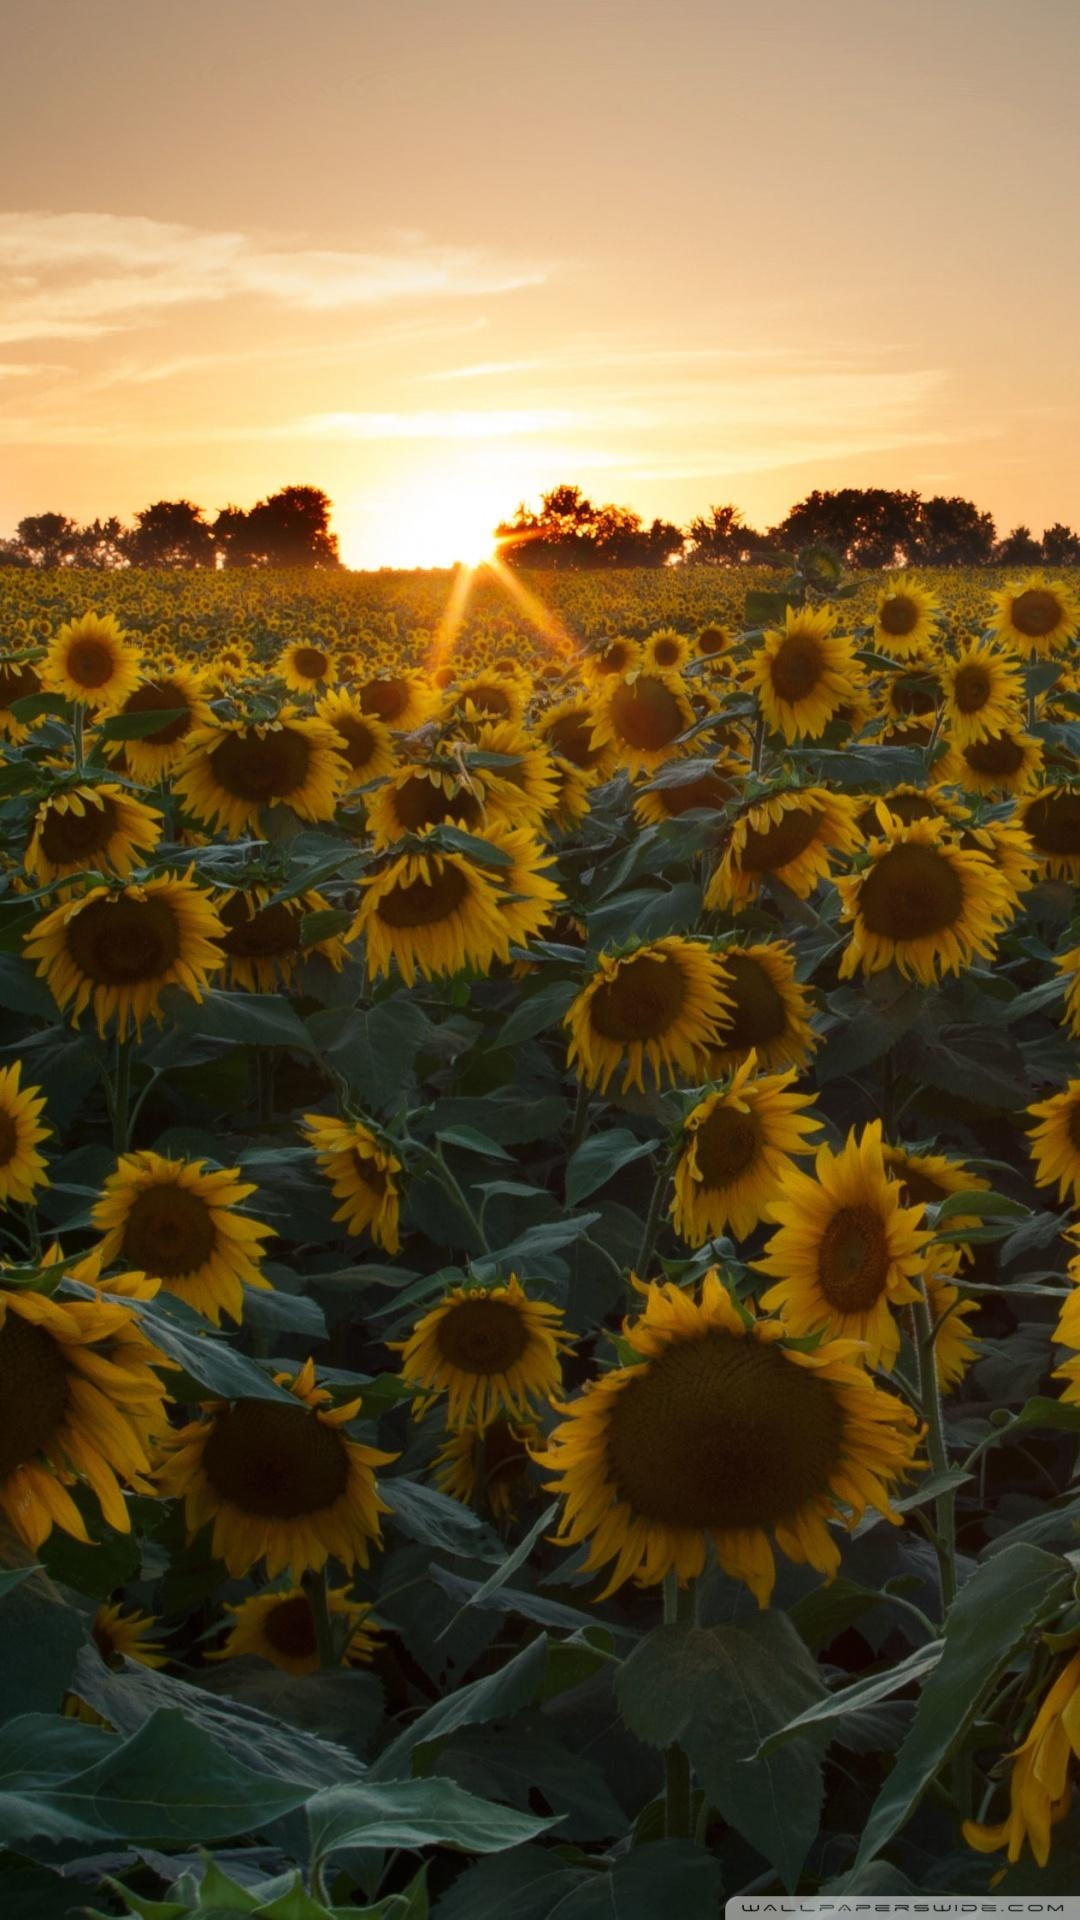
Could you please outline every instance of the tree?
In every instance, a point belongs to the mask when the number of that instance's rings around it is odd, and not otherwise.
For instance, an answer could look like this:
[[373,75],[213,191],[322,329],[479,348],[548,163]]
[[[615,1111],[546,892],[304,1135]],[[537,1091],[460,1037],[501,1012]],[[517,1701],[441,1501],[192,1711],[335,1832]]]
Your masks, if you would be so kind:
[[1042,541],[1042,558],[1048,565],[1056,567],[1080,565],[1080,536],[1065,524],[1057,522],[1045,530]]
[[78,547],[79,529],[74,521],[61,513],[50,512],[21,519],[16,528],[15,543],[32,566],[53,569],[74,565]]
[[216,565],[216,552],[214,534],[201,509],[186,499],[172,501],[160,500],[136,514],[136,525],[127,538],[126,546],[130,561],[137,566],[187,570]]
[[700,516],[691,522],[688,532],[688,549],[687,558],[690,563],[732,566],[746,563],[753,552],[763,546],[765,538],[743,523],[741,511],[735,505],[710,505],[708,516]]
[[851,568],[879,569],[908,563],[917,542],[921,503],[918,493],[873,488],[867,489],[847,488],[836,491],[814,491],[790,510],[785,519],[769,533],[769,539],[781,548],[794,550],[821,543],[836,549]]
[[131,534],[114,515],[106,520],[97,519],[78,530],[75,554],[72,564],[78,567],[99,570],[116,570],[128,566],[127,543]]
[[995,523],[991,515],[978,509],[973,502],[961,496],[934,496],[922,502],[918,520],[918,532],[914,550],[910,556],[913,563],[925,566],[955,567],[985,565],[990,562],[996,538]]
[[1036,565],[1043,558],[1043,550],[1040,542],[1036,540],[1027,526],[1019,525],[997,544],[993,557],[998,563],[1011,566]]
[[222,509],[214,523],[213,537],[227,567],[251,567],[325,569],[341,567],[337,536],[329,530],[331,499],[319,488],[297,485],[284,488],[258,503],[247,512],[232,506]]
[[495,529],[503,558],[510,566],[534,569],[581,569],[667,566],[684,548],[684,534],[672,524],[656,518],[647,529],[637,513],[616,505],[594,506],[576,486],[560,485],[543,495],[538,513],[520,503],[512,520]]

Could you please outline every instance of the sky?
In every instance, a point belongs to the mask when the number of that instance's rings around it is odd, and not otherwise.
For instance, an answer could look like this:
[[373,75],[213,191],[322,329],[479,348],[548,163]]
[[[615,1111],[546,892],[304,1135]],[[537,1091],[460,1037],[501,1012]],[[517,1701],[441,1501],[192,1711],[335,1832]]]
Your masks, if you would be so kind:
[[181,9],[143,0],[5,0],[0,166],[0,536],[28,512],[131,517],[158,497],[247,506],[283,484],[315,483],[331,494],[343,558],[350,566],[437,565],[480,557],[495,523],[558,482],[678,523],[725,501],[765,527],[814,486],[875,485],[970,495],[1005,529],[1080,521],[1080,360],[1077,355],[1080,6],[1068,0],[710,0],[547,0],[307,0],[187,0]]

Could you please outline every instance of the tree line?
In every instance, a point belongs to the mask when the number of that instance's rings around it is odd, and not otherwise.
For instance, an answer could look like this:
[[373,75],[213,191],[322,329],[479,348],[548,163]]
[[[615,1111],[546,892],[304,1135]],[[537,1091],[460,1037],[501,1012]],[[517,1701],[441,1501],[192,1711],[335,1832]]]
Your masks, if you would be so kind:
[[64,513],[50,512],[24,517],[19,523],[12,539],[0,542],[0,564],[46,568],[88,568],[107,570],[134,567],[181,570],[231,568],[339,568],[338,538],[330,529],[331,499],[319,488],[296,484],[279,490],[247,509],[227,505],[210,520],[201,508],[186,499],[157,501],[135,515],[134,525],[126,526],[115,516],[80,525]]

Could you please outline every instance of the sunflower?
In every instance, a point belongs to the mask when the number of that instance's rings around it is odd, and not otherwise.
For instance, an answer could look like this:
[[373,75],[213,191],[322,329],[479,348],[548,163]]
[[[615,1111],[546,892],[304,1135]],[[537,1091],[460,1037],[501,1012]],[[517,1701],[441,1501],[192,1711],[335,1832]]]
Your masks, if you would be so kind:
[[962,972],[978,956],[985,959],[993,954],[1000,929],[1014,914],[1018,898],[1002,872],[982,851],[961,848],[942,821],[922,820],[871,843],[869,864],[856,874],[836,881],[842,899],[841,917],[853,923],[853,935],[839,966],[840,978],[850,978],[860,970],[870,975],[894,963],[902,975],[930,988],[945,974]]
[[1018,823],[1029,837],[1048,877],[1064,879],[1075,885],[1080,883],[1080,787],[1059,785],[1041,788],[1021,801],[1017,810]]
[[315,890],[304,891],[284,900],[275,900],[269,887],[254,884],[213,895],[213,903],[224,928],[221,945],[228,961],[222,984],[250,992],[271,993],[290,983],[300,961],[310,954],[321,954],[335,971],[341,971],[347,953],[340,935],[332,934],[316,940],[304,940],[303,923],[308,915],[329,911],[329,902]]
[[491,878],[458,853],[404,853],[388,861],[381,870],[362,880],[363,898],[347,940],[365,939],[367,972],[371,980],[389,972],[394,961],[407,985],[412,986],[418,974],[427,979],[453,975],[470,966],[483,975],[509,954],[510,936],[501,908],[499,893]]
[[965,821],[970,818],[970,810],[947,796],[942,787],[923,788],[908,784],[902,784],[867,799],[859,811],[856,824],[863,835],[871,839],[894,831],[896,825],[907,826],[917,820],[934,819]]
[[[940,1154],[910,1152],[905,1148],[884,1143],[883,1158],[887,1174],[901,1183],[901,1198],[905,1206],[936,1204],[957,1193],[989,1190],[990,1182],[983,1176],[973,1173],[964,1163]],[[950,1227],[978,1224],[978,1216],[950,1217]]]
[[759,1069],[770,1070],[804,1066],[820,1042],[810,1023],[813,1006],[811,990],[797,981],[795,956],[790,944],[779,941],[744,946],[733,944],[716,949],[721,966],[723,990],[730,1003],[719,1024],[719,1045],[709,1050],[708,1077],[717,1078],[741,1064],[754,1048]]
[[390,772],[395,764],[395,750],[392,736],[388,726],[374,715],[366,714],[357,695],[338,688],[319,701],[316,716],[333,729],[348,767],[347,785],[351,788],[365,785]]
[[756,898],[765,877],[776,879],[802,900],[808,897],[820,880],[830,875],[835,855],[847,855],[861,844],[853,798],[822,788],[811,787],[776,792],[767,799],[750,807],[733,823],[723,853],[705,892],[706,909],[735,909]]
[[457,1431],[451,1430],[435,1457],[435,1484],[442,1493],[489,1514],[495,1521],[512,1518],[518,1494],[528,1486],[533,1451],[541,1442],[540,1430],[530,1423],[510,1419],[500,1414],[484,1425],[474,1421]]
[[[977,1299],[963,1299],[957,1286],[952,1283],[961,1254],[960,1247],[938,1247],[934,1257],[942,1270],[936,1273],[927,1272],[924,1277],[927,1300],[934,1326],[933,1348],[936,1376],[941,1393],[951,1392],[961,1381],[980,1352],[980,1343],[973,1338],[967,1320],[978,1311]],[[942,1265],[943,1256],[948,1256],[948,1269]]]
[[0,739],[16,744],[26,739],[30,731],[30,723],[19,721],[10,710],[17,701],[42,693],[40,676],[32,663],[0,653]]
[[138,685],[139,659],[113,615],[88,614],[65,624],[48,644],[40,669],[43,688],[96,711],[114,712]]
[[1009,1756],[1013,1761],[1009,1779],[1010,1809],[1004,1820],[995,1826],[964,1820],[963,1833],[968,1845],[983,1854],[1006,1849],[1009,1863],[1018,1861],[1027,1841],[1040,1868],[1049,1860],[1052,1827],[1065,1818],[1072,1800],[1071,1770],[1073,1758],[1080,1758],[1080,1720],[1077,1701],[1080,1690],[1080,1652],[1073,1654],[1044,1697],[1025,1739]]
[[890,577],[878,593],[874,616],[873,642],[875,647],[894,657],[906,657],[926,647],[937,635],[940,606],[937,596],[906,573]]
[[703,1572],[710,1539],[723,1572],[748,1584],[761,1607],[768,1604],[776,1578],[770,1533],[786,1556],[833,1579],[841,1560],[827,1523],[834,1519],[851,1530],[870,1504],[897,1525],[888,1494],[917,1465],[915,1416],[858,1365],[853,1342],[833,1340],[807,1352],[786,1343],[781,1323],[756,1318],[735,1303],[713,1269],[696,1301],[672,1283],[648,1285],[642,1317],[623,1326],[623,1340],[641,1359],[600,1376],[569,1406],[538,1461],[557,1476],[547,1484],[567,1502],[559,1530],[560,1545],[589,1543],[586,1570],[615,1562],[603,1599],[629,1579],[655,1586],[672,1570],[683,1585]]
[[588,684],[601,685],[606,680],[631,674],[641,666],[641,649],[639,644],[628,636],[614,636],[589,650],[583,657],[581,663],[582,676]]
[[523,946],[548,930],[558,908],[566,903],[564,893],[546,871],[554,865],[554,856],[544,849],[528,826],[512,829],[496,825],[485,829],[484,842],[506,858],[500,862],[488,862],[479,847],[474,857],[476,864],[500,891],[500,916],[512,944]]
[[523,720],[530,693],[529,681],[519,673],[512,671],[505,674],[491,672],[477,676],[451,687],[443,703],[443,714],[447,719],[494,720],[520,725]]
[[335,1198],[343,1202],[333,1219],[344,1224],[347,1234],[357,1237],[367,1228],[375,1244],[394,1256],[398,1253],[402,1163],[377,1134],[363,1122],[310,1113],[303,1117],[301,1129]]
[[[206,1655],[215,1662],[248,1656],[259,1658],[292,1675],[305,1676],[317,1671],[321,1665],[314,1614],[310,1598],[301,1586],[255,1594],[237,1605],[225,1607],[233,1617],[224,1645]],[[348,1599],[348,1586],[327,1589],[326,1600],[330,1620],[347,1623],[347,1635],[339,1664],[351,1666],[370,1664],[378,1647],[378,1628],[370,1618],[371,1608]]]
[[383,851],[406,834],[421,832],[438,825],[449,824],[475,834],[482,833],[485,817],[487,788],[483,774],[474,774],[465,769],[431,763],[407,765],[396,770],[368,797],[366,823],[376,848]]
[[167,1657],[160,1642],[150,1638],[158,1624],[155,1617],[139,1609],[126,1611],[118,1604],[99,1606],[91,1623],[91,1636],[100,1655],[107,1665],[119,1666],[122,1658],[131,1659],[150,1669],[159,1669],[167,1665]]
[[766,1214],[778,1224],[755,1268],[777,1281],[761,1298],[764,1309],[782,1311],[787,1329],[799,1335],[820,1329],[864,1343],[866,1364],[891,1370],[899,1349],[899,1332],[892,1308],[920,1298],[915,1282],[924,1269],[930,1235],[921,1229],[923,1205],[904,1206],[900,1182],[889,1177],[883,1159],[881,1122],[868,1124],[858,1141],[853,1129],[839,1155],[825,1145],[817,1150],[813,1178],[794,1168],[787,1174],[781,1195],[770,1203]]
[[1024,692],[1023,678],[1015,658],[981,642],[974,642],[954,657],[945,658],[939,669],[944,698],[944,715],[952,743],[958,748],[1005,734],[1018,723]]
[[261,808],[282,803],[307,822],[331,820],[348,772],[336,733],[322,718],[303,715],[285,708],[274,722],[229,721],[194,729],[189,738],[189,750],[175,781],[176,792],[198,820],[214,830],[219,827],[234,839],[258,826]]
[[1044,753],[1042,741],[1022,731],[1007,730],[967,744],[960,752],[952,751],[940,767],[941,778],[978,793],[991,797],[1020,794],[1037,782],[1043,765]]
[[632,774],[653,770],[680,750],[679,742],[695,720],[682,678],[668,674],[636,671],[628,675],[612,676],[601,683],[592,742],[594,749],[611,751],[619,764]]
[[1074,1038],[1080,1038],[1080,945],[1056,957],[1054,964],[1066,977],[1065,1003],[1065,1024]]
[[426,677],[415,670],[405,669],[397,673],[374,676],[363,681],[356,691],[362,714],[381,722],[388,728],[401,732],[413,732],[430,718],[436,707],[435,691]]
[[318,693],[332,685],[336,677],[335,661],[330,651],[309,641],[296,641],[287,646],[279,658],[277,668],[287,688],[297,695],[313,692]]
[[1064,648],[1080,629],[1080,600],[1067,582],[1059,579],[1048,579],[1036,570],[1020,582],[1012,582],[994,596],[994,628],[996,635],[1018,650],[1030,655],[1048,656]]
[[528,1296],[514,1273],[505,1284],[487,1288],[457,1286],[417,1322],[407,1341],[389,1344],[402,1353],[401,1375],[407,1384],[423,1391],[414,1411],[423,1413],[436,1393],[447,1393],[447,1419],[449,1427],[485,1426],[500,1413],[524,1419],[533,1400],[553,1398],[561,1384],[561,1354],[571,1343],[562,1329],[563,1310]]
[[981,825],[966,828],[958,836],[960,847],[982,852],[1002,874],[1016,896],[1029,891],[1034,884],[1038,863],[1029,835],[1012,820],[989,819]]
[[130,1520],[120,1483],[150,1494],[148,1444],[151,1435],[165,1430],[164,1390],[150,1363],[154,1353],[142,1336],[132,1309],[118,1302],[51,1298],[28,1287],[5,1289],[0,1284],[0,1510],[33,1553],[56,1525],[85,1544],[90,1536],[67,1487],[84,1480],[96,1496],[107,1524],[119,1531],[130,1532]]
[[634,802],[635,819],[642,825],[661,824],[670,819],[680,817],[688,811],[703,811],[718,813],[738,796],[746,773],[745,766],[729,755],[721,754],[705,772],[695,771],[687,779],[650,785],[639,793]]
[[162,831],[162,814],[117,785],[107,782],[97,786],[82,784],[57,790],[38,806],[23,860],[27,871],[40,885],[88,872],[112,872],[125,879],[157,845]]
[[579,693],[570,696],[549,709],[538,721],[535,729],[538,740],[554,754],[599,781],[608,778],[614,770],[617,758],[613,742],[605,746],[596,744],[593,737],[598,715],[596,702],[589,694]]
[[1071,1079],[1063,1092],[1029,1106],[1027,1112],[1041,1123],[1029,1134],[1029,1149],[1035,1164],[1035,1182],[1037,1186],[1052,1186],[1057,1183],[1059,1201],[1070,1199],[1075,1206],[1080,1190],[1080,1079]]
[[101,886],[45,915],[24,940],[24,954],[35,961],[59,1006],[76,1026],[89,1005],[100,1035],[115,1015],[118,1036],[123,1039],[131,1027],[139,1035],[146,1019],[161,1023],[159,997],[165,988],[176,984],[196,1000],[201,1000],[209,975],[223,964],[219,941],[224,930],[207,894],[194,883],[190,875],[169,875],[114,890]]
[[195,1420],[169,1435],[163,1445],[166,1457],[157,1477],[161,1494],[184,1499],[189,1540],[212,1521],[211,1552],[238,1579],[264,1559],[270,1580],[288,1568],[297,1580],[308,1570],[320,1571],[332,1554],[347,1568],[368,1566],[372,1545],[381,1546],[381,1515],[390,1511],[379,1495],[374,1470],[397,1458],[349,1439],[342,1429],[359,1413],[360,1399],[331,1409],[329,1391],[316,1385],[313,1361],[309,1358],[294,1379],[283,1373],[273,1377],[295,1397],[293,1404],[258,1397],[208,1403]]
[[650,672],[671,673],[680,674],[691,658],[692,647],[689,639],[673,628],[661,628],[650,634],[642,644],[641,655],[644,668]]
[[590,980],[571,1004],[563,1022],[571,1034],[568,1063],[585,1083],[605,1093],[618,1068],[623,1068],[622,1093],[633,1087],[643,1092],[646,1065],[655,1081],[702,1078],[707,1049],[718,1042],[719,1029],[731,1006],[724,988],[722,963],[709,947],[674,934],[624,953],[600,954]]
[[766,1203],[782,1188],[796,1157],[814,1151],[804,1136],[820,1129],[821,1120],[803,1111],[812,1105],[816,1096],[790,1092],[797,1072],[755,1077],[756,1055],[752,1052],[725,1089],[708,1094],[684,1119],[674,1174],[674,1192],[670,1208],[676,1232],[689,1246],[698,1247],[729,1229],[736,1239],[744,1239],[765,1216]]
[[835,615],[828,608],[795,608],[787,606],[785,629],[768,628],[751,666],[750,683],[757,688],[762,712],[771,731],[782,733],[786,742],[819,737],[845,701],[855,699],[858,670],[851,641],[834,634]]
[[119,709],[121,716],[158,712],[173,715],[153,731],[137,739],[127,739],[111,751],[110,757],[121,755],[134,778],[145,784],[152,784],[169,776],[184,758],[192,729],[210,724],[213,717],[200,677],[189,668],[178,666],[165,671],[160,664],[125,699]]
[[256,1190],[253,1184],[241,1181],[239,1168],[207,1170],[205,1160],[174,1160],[148,1150],[121,1156],[91,1212],[92,1225],[103,1235],[99,1250],[102,1268],[117,1263],[159,1281],[164,1290],[180,1298],[217,1326],[223,1311],[238,1324],[243,1316],[243,1286],[267,1289],[270,1284],[262,1275],[263,1243],[273,1229],[236,1211]]
[[51,1129],[38,1123],[47,1103],[37,1086],[20,1087],[22,1063],[18,1061],[0,1070],[0,1204],[33,1205],[37,1189],[49,1184],[45,1160],[36,1150],[39,1143],[49,1137]]
[[484,770],[485,803],[489,817],[513,826],[531,825],[538,829],[559,804],[561,783],[554,753],[515,723],[484,720],[469,728],[469,744],[481,753],[500,756],[502,764]]
[[724,654],[733,643],[734,635],[730,627],[720,623],[712,623],[700,629],[696,637],[695,647],[697,656],[704,659],[712,659]]

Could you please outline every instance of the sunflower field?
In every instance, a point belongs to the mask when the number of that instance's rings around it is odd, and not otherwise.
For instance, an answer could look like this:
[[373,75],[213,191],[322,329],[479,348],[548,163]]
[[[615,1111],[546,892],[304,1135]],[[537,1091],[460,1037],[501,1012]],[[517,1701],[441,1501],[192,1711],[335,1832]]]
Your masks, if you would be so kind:
[[1080,1816],[1070,1802],[1080,1745],[1080,809],[1080,585],[1069,577],[950,573],[847,578],[822,548],[778,574],[704,568],[597,575],[0,573],[0,1905],[6,1920],[257,1915],[273,1920],[711,1919],[734,1893],[1067,1892],[1080,1881]]

